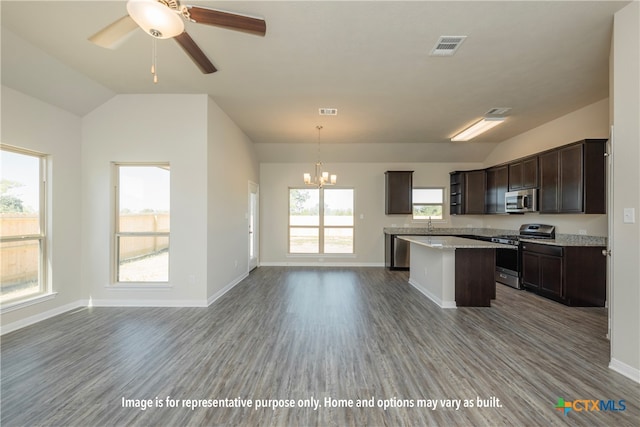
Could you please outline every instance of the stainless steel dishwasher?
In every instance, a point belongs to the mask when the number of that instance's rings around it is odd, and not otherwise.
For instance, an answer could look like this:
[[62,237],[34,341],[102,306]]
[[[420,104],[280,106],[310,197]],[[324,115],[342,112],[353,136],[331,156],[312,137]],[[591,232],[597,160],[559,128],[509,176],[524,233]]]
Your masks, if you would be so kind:
[[410,243],[404,240],[399,239],[400,235],[388,234],[385,237],[386,242],[385,247],[385,266],[393,270],[405,270],[409,269],[410,263]]
[[394,240],[393,245],[394,249],[393,254],[393,268],[400,269],[409,269],[410,265],[410,244],[408,241],[397,238],[400,236],[394,236]]

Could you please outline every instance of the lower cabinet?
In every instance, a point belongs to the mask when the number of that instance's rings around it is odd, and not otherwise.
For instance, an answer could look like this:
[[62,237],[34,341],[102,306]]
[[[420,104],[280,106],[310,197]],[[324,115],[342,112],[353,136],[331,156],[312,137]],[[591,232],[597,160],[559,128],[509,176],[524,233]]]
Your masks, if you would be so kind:
[[602,254],[603,247],[563,247],[559,246],[522,242],[522,283],[525,288],[541,295],[565,304],[575,306],[604,306],[606,297],[606,259]]

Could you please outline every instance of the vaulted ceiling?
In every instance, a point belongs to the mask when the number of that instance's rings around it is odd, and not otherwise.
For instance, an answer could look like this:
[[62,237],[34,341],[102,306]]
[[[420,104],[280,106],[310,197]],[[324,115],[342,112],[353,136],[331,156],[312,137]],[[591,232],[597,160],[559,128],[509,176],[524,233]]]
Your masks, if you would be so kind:
[[[303,148],[317,141],[316,125],[323,124],[322,141],[350,159],[378,150],[385,160],[404,152],[398,159],[482,161],[495,144],[567,113],[609,96],[609,55],[614,13],[629,2],[610,1],[439,1],[193,1],[185,3],[263,17],[268,24],[265,38],[189,22],[185,28],[220,71],[203,75],[173,39],[157,41],[159,83],[153,84],[150,72],[152,38],[139,29],[116,50],[101,48],[88,41],[90,35],[126,14],[126,1],[6,1],[1,2],[2,34],[2,83],[82,116],[116,94],[177,93],[208,93],[253,141],[262,157],[273,162],[277,156],[302,156]],[[449,137],[480,118],[493,107],[511,107],[507,122],[470,143],[451,143]],[[428,55],[440,36],[468,36],[453,57],[437,57]],[[320,107],[337,107],[338,116],[322,117],[317,112]]]

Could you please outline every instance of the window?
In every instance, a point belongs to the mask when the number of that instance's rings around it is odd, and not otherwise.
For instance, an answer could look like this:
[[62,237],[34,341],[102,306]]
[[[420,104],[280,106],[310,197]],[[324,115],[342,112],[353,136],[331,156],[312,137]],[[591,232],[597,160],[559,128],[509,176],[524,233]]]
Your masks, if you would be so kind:
[[332,188],[308,189],[290,188],[289,193],[289,253],[310,254],[354,254],[354,189],[336,189]]
[[115,245],[116,257],[115,275],[117,282],[169,282],[170,187],[170,169],[168,164],[136,165],[116,164],[116,222]]
[[412,192],[413,208],[413,219],[418,220],[427,220],[430,218],[433,220],[444,220],[444,188],[413,188]]
[[44,155],[2,145],[1,151],[0,206],[1,271],[0,280],[0,303],[18,302],[47,292],[45,265],[46,248],[45,219],[46,215],[45,196],[45,171],[46,163]]

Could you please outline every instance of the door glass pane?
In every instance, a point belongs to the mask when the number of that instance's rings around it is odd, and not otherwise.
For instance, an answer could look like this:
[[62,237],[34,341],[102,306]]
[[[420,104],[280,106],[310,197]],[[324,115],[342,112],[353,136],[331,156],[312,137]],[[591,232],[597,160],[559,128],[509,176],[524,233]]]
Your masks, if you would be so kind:
[[170,172],[168,166],[119,166],[119,232],[169,232],[170,228]]
[[353,189],[324,189],[324,222],[325,226],[353,226],[354,222],[353,207]]
[[0,286],[0,301],[4,301],[21,298],[41,291],[39,276],[40,266],[40,239],[32,239],[10,242],[2,242],[0,248],[1,279]]
[[290,226],[319,226],[319,189],[290,189],[289,208],[289,222]]
[[353,228],[325,228],[324,233],[324,253],[353,253]]
[[319,228],[305,228],[291,227],[290,232],[289,253],[319,253]]
[[118,282],[167,282],[169,275],[169,236],[122,236],[118,238]]
[[2,150],[1,155],[0,205],[0,214],[2,219],[0,229],[0,235],[3,237],[40,234],[40,165],[41,161],[39,157]]

